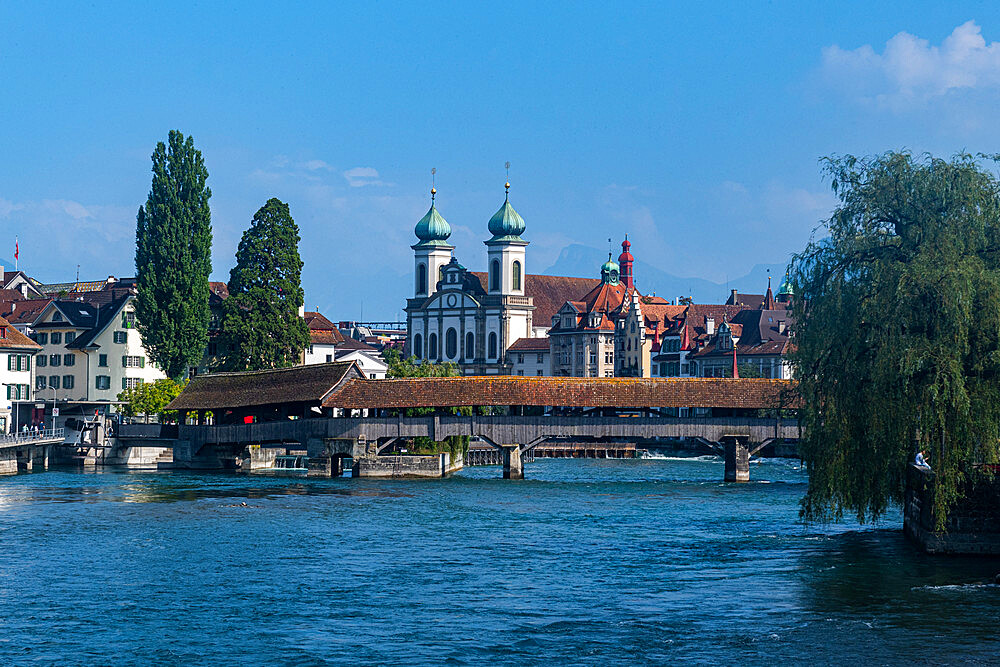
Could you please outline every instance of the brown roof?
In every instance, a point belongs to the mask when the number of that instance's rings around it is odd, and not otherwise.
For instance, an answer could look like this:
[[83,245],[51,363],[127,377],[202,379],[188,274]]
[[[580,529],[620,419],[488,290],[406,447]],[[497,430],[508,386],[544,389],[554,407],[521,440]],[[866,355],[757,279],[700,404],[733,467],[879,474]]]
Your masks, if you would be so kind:
[[[525,277],[525,295],[532,297],[535,308],[532,317],[533,326],[550,326],[552,317],[556,314],[566,301],[579,299],[600,284],[600,279],[528,274]],[[488,278],[486,272],[469,272],[479,280],[485,291]]]
[[352,338],[342,337],[342,341],[337,345],[338,351],[345,350],[377,351],[377,348]]
[[52,300],[48,298],[36,299],[6,301],[0,302],[0,315],[6,318],[9,322],[17,324],[31,324]]
[[653,379],[647,378],[576,378],[503,376],[493,377],[470,377],[351,380],[324,401],[324,406],[356,409],[367,408],[392,408],[523,405],[577,407],[708,407],[751,409],[779,407],[784,399],[787,406],[793,384],[786,380],[760,379],[692,378]]
[[198,375],[191,380],[178,397],[169,404],[166,408],[189,410],[238,408],[298,402],[319,403],[347,379],[364,377],[354,362],[335,362],[279,369],[245,372]]
[[535,351],[549,351],[549,339],[542,337],[536,337],[534,338],[520,338],[508,347],[508,351],[514,352]]
[[337,330],[338,328],[334,323],[320,313],[315,311],[306,311],[304,314],[304,318],[307,325],[310,329],[323,330]]
[[344,338],[338,331],[310,330],[310,339],[312,344],[333,345],[343,342]]
[[5,334],[5,338],[0,338],[0,348],[18,348],[28,350],[39,350],[43,348],[16,329],[5,319],[0,316],[0,329]]
[[224,282],[210,281],[209,286],[210,292],[218,296],[223,299],[228,298],[229,294],[228,285]]

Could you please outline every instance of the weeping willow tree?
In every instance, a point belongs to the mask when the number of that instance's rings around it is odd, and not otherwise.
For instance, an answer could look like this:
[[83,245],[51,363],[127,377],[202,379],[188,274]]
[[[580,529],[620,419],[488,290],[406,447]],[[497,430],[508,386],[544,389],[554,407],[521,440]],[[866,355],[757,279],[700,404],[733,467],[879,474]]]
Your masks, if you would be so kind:
[[809,520],[831,520],[852,512],[860,522],[875,521],[894,503],[902,503],[907,465],[918,450],[927,450],[936,477],[935,520],[942,529],[948,512],[976,474],[975,464],[997,462],[1000,430],[1000,183],[983,166],[984,158],[996,163],[997,157],[959,155],[950,161],[902,153],[889,153],[871,158],[837,157],[823,161],[839,203],[825,226],[826,238],[813,242],[792,260],[791,277],[797,292],[794,369],[804,401],[801,452],[809,471],[809,487],[803,502],[802,515]]

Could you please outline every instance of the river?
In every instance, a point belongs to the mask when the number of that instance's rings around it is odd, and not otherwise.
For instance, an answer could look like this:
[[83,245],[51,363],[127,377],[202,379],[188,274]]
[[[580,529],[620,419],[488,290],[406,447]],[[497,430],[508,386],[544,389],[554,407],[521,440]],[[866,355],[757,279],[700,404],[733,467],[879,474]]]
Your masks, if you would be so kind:
[[876,527],[801,524],[796,514],[807,480],[795,461],[771,460],[752,465],[750,484],[722,484],[722,461],[712,459],[540,460],[526,466],[525,481],[502,481],[498,467],[470,468],[446,480],[307,479],[299,476],[52,471],[0,478],[0,664],[244,665],[259,664],[659,664],[678,661],[707,664],[903,664],[994,663],[1000,661],[1000,588],[989,583],[1000,568],[996,559],[926,557],[904,541],[898,513]]

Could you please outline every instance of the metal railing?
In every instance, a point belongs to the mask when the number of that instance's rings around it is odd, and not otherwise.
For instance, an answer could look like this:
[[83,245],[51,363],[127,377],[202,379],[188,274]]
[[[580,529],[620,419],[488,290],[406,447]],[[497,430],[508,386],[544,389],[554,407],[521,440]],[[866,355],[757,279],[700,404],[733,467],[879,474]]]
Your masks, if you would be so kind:
[[51,429],[31,430],[24,432],[20,432],[0,435],[0,446],[8,445],[27,444],[35,441],[56,440],[54,439],[63,440],[65,437],[65,428]]

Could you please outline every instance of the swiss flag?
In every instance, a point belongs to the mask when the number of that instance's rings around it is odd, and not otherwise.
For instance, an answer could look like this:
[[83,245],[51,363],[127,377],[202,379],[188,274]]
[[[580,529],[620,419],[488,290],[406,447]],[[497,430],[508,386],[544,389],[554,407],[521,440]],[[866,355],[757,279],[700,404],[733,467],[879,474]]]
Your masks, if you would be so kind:
[[15,249],[14,258],[16,261],[19,257],[19,244],[17,239],[16,238],[15,245]]

